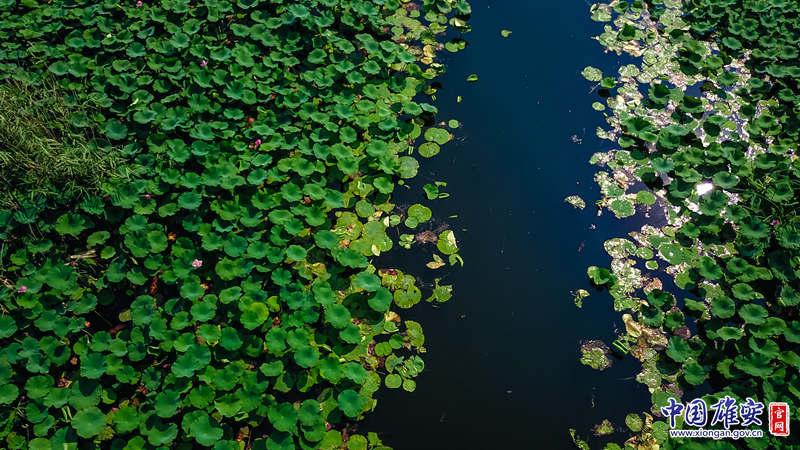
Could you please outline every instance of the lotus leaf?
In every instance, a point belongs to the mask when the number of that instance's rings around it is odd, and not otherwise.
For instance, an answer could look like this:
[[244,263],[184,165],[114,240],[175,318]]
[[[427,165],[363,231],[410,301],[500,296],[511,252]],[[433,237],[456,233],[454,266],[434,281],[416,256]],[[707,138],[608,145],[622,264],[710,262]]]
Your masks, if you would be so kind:
[[106,416],[96,407],[88,407],[77,412],[72,419],[72,424],[78,436],[85,438],[91,438],[99,434],[106,427]]

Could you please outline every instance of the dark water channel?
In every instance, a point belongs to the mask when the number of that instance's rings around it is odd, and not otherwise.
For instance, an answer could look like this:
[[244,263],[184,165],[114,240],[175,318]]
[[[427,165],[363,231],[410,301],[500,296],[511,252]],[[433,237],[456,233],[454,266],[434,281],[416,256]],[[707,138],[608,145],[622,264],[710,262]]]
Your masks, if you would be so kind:
[[[433,213],[456,230],[465,267],[428,270],[422,265],[430,259],[430,250],[411,258],[398,248],[397,264],[431,283],[435,275],[455,286],[453,300],[438,307],[422,303],[402,316],[422,322],[426,337],[425,369],[414,393],[382,390],[376,411],[360,426],[363,431],[379,431],[386,444],[398,449],[503,449],[574,448],[567,429],[575,428],[582,437],[589,437],[591,427],[607,417],[622,431],[625,414],[649,407],[647,387],[633,381],[638,365],[630,356],[601,373],[579,364],[579,344],[585,338],[611,339],[615,327],[623,327],[607,293],[594,293],[578,310],[571,300],[570,289],[589,288],[585,270],[588,265],[608,265],[610,260],[601,243],[638,227],[637,218],[620,221],[608,216],[597,217],[592,203],[600,196],[588,160],[594,152],[609,149],[609,142],[596,138],[594,128],[604,124],[603,117],[590,106],[598,97],[579,73],[588,64],[613,73],[620,62],[590,38],[602,32],[602,25],[589,20],[589,4],[582,0],[548,1],[473,1],[472,32],[465,37],[471,42],[465,51],[444,57],[448,67],[436,102],[440,120],[457,119],[464,125],[436,158],[424,161],[417,182],[406,198],[409,203],[423,200],[421,184],[445,179],[450,198],[432,202]],[[589,207],[579,212],[561,200],[574,192],[585,198]],[[477,84],[465,81],[471,72],[480,75]],[[502,28],[513,32],[509,38],[500,37]],[[575,134],[582,142],[572,142]]]

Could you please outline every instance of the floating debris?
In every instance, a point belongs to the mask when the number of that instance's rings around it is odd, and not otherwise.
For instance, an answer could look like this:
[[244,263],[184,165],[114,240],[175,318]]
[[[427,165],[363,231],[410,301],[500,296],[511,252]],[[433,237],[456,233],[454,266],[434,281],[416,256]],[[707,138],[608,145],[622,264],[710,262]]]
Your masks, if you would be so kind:
[[581,363],[597,370],[605,370],[611,366],[611,361],[608,356],[609,352],[609,348],[603,341],[597,340],[591,340],[583,343],[581,347],[581,351],[582,355],[581,359]]
[[434,254],[433,257],[433,261],[428,262],[426,265],[427,268],[434,270],[444,266],[446,264],[438,254]]
[[603,436],[611,434],[614,432],[614,428],[612,424],[608,419],[604,419],[602,422],[594,427],[593,432],[595,436]]
[[573,300],[575,304],[578,308],[582,308],[582,304],[583,300],[589,296],[590,294],[587,290],[583,289],[579,289],[576,291],[571,291],[572,297],[573,295]]

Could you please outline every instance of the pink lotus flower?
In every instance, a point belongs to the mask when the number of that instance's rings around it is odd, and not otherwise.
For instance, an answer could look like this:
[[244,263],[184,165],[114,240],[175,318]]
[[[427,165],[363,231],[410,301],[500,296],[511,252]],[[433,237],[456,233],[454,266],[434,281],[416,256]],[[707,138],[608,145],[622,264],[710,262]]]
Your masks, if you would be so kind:
[[19,293],[25,293],[27,291],[27,287],[23,285],[19,287],[17,291]]
[[780,221],[777,219],[776,219],[771,222],[772,227],[773,226],[776,226],[780,224]]
[[262,140],[260,139],[256,139],[254,143],[255,146],[258,147],[262,144]]
[[141,7],[143,4],[144,3],[140,0],[138,1],[137,1],[136,5],[137,7]]
[[145,198],[148,199],[152,198],[151,197],[151,195],[149,194],[145,194]]
[[202,61],[201,59],[200,66],[202,67],[206,67],[207,65],[207,61],[203,59]]
[[191,264],[192,267],[198,268],[202,267],[203,263],[203,261],[198,259],[194,259]]
[[357,94],[357,98],[360,100],[362,97],[362,95],[361,94]]

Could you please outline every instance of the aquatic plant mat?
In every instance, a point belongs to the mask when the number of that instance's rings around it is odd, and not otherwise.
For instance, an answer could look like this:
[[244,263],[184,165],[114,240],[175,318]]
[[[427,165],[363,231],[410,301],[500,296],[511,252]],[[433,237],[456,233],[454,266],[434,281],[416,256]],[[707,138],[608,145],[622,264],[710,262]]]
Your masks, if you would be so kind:
[[[74,105],[93,105],[64,121],[61,116],[35,126],[63,137],[67,126],[83,127],[118,148],[127,168],[99,177],[99,191],[87,191],[74,206],[33,195],[0,211],[0,447],[9,449],[162,448],[267,449],[318,448],[385,448],[377,434],[356,430],[353,424],[374,408],[380,388],[415,390],[415,378],[423,369],[424,337],[420,323],[403,319],[402,312],[423,300],[415,276],[373,265],[374,258],[396,247],[391,236],[404,235],[403,247],[426,246],[442,265],[460,262],[454,231],[417,233],[434,213],[420,203],[400,212],[392,202],[393,190],[418,173],[418,155],[432,157],[452,138],[450,127],[435,125],[430,81],[445,68],[435,60],[444,31],[466,32],[470,6],[463,0],[303,0],[185,0],[141,1],[55,0],[51,2],[0,0],[0,71],[4,86],[43,86],[50,78]],[[452,287],[437,282],[427,301],[448,301]],[[3,173],[22,158],[4,148]],[[440,185],[428,185],[418,199],[441,197]],[[11,145],[42,145],[43,136],[30,136]],[[463,39],[446,43],[449,52],[464,48]],[[79,155],[66,154],[64,164],[80,163]]]
[[[613,150],[593,155],[592,162],[601,168],[595,177],[602,191],[598,212],[609,211],[621,218],[643,213],[651,222],[632,234],[605,242],[612,260],[610,268],[590,267],[587,273],[596,287],[609,291],[626,327],[610,347],[619,356],[639,358],[643,368],[636,378],[652,392],[652,410],[625,418],[630,437],[622,446],[630,448],[798,448],[798,433],[782,438],[768,434],[766,408],[761,423],[742,426],[764,430],[764,438],[724,439],[671,439],[661,409],[672,401],[687,402],[697,397],[713,405],[726,395],[745,405],[748,397],[763,402],[788,402],[792,421],[800,419],[800,319],[800,219],[797,215],[800,185],[797,150],[800,121],[796,108],[800,94],[800,72],[797,45],[800,40],[800,4],[791,1],[679,0],[593,4],[591,18],[606,25],[597,40],[610,51],[635,57],[637,63],[620,67],[618,73],[606,74],[590,66],[582,74],[594,83],[600,98],[593,106],[604,113],[610,126],[597,132],[614,146]],[[585,349],[583,363],[602,370],[609,366],[596,345]],[[574,442],[581,448],[589,448],[573,431]],[[678,416],[675,428],[692,428]],[[593,300],[581,294],[575,302]],[[621,448],[611,442],[605,448]]]

